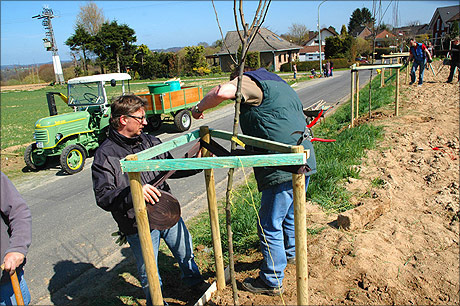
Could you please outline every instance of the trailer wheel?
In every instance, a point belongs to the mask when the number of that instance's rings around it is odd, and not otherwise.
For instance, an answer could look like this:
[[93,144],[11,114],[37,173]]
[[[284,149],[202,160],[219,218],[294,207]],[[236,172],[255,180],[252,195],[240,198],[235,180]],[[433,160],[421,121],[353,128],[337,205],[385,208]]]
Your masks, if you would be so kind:
[[86,156],[85,150],[79,145],[68,145],[63,151],[60,156],[60,163],[63,170],[69,174],[74,174],[80,172],[84,167]]
[[148,117],[148,123],[146,126],[146,130],[149,131],[154,131],[158,130],[161,126],[162,122],[161,117],[161,115],[156,115]]
[[182,132],[183,131],[185,131],[189,129],[191,125],[191,116],[189,110],[184,110],[186,109],[179,111],[174,117],[174,123],[178,130]]
[[37,170],[41,168],[45,165],[46,161],[46,156],[42,154],[38,154],[34,151],[37,149],[35,142],[26,147],[24,154],[24,159],[25,163],[29,168],[33,170]]

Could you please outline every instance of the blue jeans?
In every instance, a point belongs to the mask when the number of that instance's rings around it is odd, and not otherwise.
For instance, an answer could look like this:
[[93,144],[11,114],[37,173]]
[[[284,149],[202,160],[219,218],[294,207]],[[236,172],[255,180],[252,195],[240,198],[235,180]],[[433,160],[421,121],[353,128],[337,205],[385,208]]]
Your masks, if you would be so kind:
[[[0,305],[17,305],[13,289],[11,282],[6,282],[8,283],[1,284],[0,287]],[[24,304],[27,305],[30,303],[31,297],[30,293],[25,280],[24,278],[24,274],[22,269],[18,269],[17,271],[17,275],[22,294],[23,300],[24,300]]]
[[[281,287],[284,276],[284,270],[287,264],[287,259],[291,258],[295,258],[295,237],[294,214],[293,193],[292,180],[262,191],[261,206],[259,212],[259,216],[263,232],[258,225],[258,229],[261,245],[261,251],[263,255],[263,261],[260,270],[259,275],[266,284],[271,287]],[[307,191],[309,183],[310,177],[307,175],[305,186]]]
[[423,77],[425,68],[426,60],[420,61],[414,60],[411,71],[410,76],[411,74],[411,83],[414,83],[416,79],[415,72],[417,69],[418,66],[419,68],[419,79],[418,83],[419,85],[423,84]]
[[[166,230],[155,230],[151,231],[151,236],[156,262],[158,268],[158,252],[160,241],[162,237],[178,263],[181,270],[181,277],[186,286],[191,286],[196,285],[203,280],[198,267],[195,262],[193,253],[192,238],[182,218],[180,218],[179,222],[171,228]],[[138,234],[135,234],[126,236],[135,257],[141,285],[147,298],[147,305],[152,305],[152,301],[149,290],[149,286],[139,238]],[[161,276],[158,274],[161,286],[162,283]]]

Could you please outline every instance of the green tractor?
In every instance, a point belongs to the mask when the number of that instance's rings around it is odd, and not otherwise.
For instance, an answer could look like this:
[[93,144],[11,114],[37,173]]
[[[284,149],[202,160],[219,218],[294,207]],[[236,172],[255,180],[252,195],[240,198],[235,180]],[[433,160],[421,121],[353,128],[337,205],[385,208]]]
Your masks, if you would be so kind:
[[[40,119],[36,122],[34,135],[35,141],[26,148],[24,158],[26,165],[33,170],[37,170],[43,167],[50,156],[59,156],[62,169],[69,174],[79,173],[83,168],[86,158],[91,150],[95,150],[106,138],[110,115],[110,109],[105,86],[107,82],[113,87],[117,87],[117,81],[121,81],[121,89],[110,96],[125,94],[125,81],[132,79],[128,73],[112,73],[74,78],[68,81],[68,97],[58,92],[48,92],[47,97],[50,116]],[[69,113],[57,114],[54,95],[59,95],[74,111]]]

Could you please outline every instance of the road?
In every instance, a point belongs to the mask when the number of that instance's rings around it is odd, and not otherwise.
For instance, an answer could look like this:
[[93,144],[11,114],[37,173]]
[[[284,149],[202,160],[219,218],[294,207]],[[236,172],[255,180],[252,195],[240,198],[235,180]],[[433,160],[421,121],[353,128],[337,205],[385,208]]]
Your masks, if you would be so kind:
[[[35,173],[29,173],[19,182],[14,182],[30,207],[33,219],[33,238],[26,268],[26,277],[32,296],[32,304],[64,303],[71,294],[68,284],[82,275],[92,275],[109,270],[124,260],[129,252],[115,244],[111,233],[118,229],[110,214],[97,207],[93,195],[90,169],[92,158],[89,158],[82,172],[69,176],[56,167]],[[350,91],[350,71],[337,71],[332,78],[316,79],[301,83],[295,88],[304,106],[308,106],[319,100],[325,100],[329,106],[346,99]],[[192,179],[168,180],[174,193],[182,204],[182,214],[185,220],[189,219],[207,208],[203,173],[199,174]],[[205,119],[193,121],[191,130],[195,130],[201,125],[207,125],[211,128],[231,131],[233,122],[233,105],[228,105],[218,110],[205,113]],[[171,125],[166,124],[156,133],[164,142],[179,136]],[[227,169],[217,169],[215,175],[218,194],[222,195],[226,182]],[[179,157],[188,149],[185,147],[172,152],[174,156]],[[361,74],[362,86],[370,78],[365,72]],[[241,181],[242,171],[236,171]]]

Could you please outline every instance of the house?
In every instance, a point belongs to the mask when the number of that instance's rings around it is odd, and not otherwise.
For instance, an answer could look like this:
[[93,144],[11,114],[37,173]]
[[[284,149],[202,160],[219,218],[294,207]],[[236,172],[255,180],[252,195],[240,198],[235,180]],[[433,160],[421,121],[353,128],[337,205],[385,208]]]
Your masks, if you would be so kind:
[[[397,36],[394,34],[385,29],[376,34],[375,39],[375,40],[376,47],[386,47],[390,46],[396,42]],[[366,38],[368,39],[372,39],[372,35],[371,35]]]
[[[299,52],[299,61],[312,61],[319,60],[319,40],[318,33],[315,33],[306,43]],[[323,28],[321,31],[321,57],[323,61],[325,58],[324,52],[325,46],[325,38],[333,36],[338,36],[338,33],[331,27],[327,28]]]
[[[260,61],[262,67],[266,67],[274,71],[279,71],[282,64],[292,62],[298,59],[301,46],[291,43],[265,28],[260,28],[249,48],[250,52],[256,51],[260,52]],[[241,42],[237,31],[228,31],[225,37],[222,49],[218,52],[216,54],[219,58],[221,70],[225,72],[231,71],[234,64],[229,54],[230,54],[235,58]]]
[[349,33],[352,36],[356,38],[360,37],[361,38],[366,39],[366,37],[369,37],[372,33],[371,29],[369,27],[365,26],[359,26],[361,27],[357,27],[356,29]]
[[429,28],[429,24],[413,24],[415,25],[406,26],[395,28],[393,28],[393,33],[405,40],[409,38],[414,37],[425,34],[429,34],[430,32]]
[[449,34],[449,26],[448,22],[455,16],[459,13],[460,10],[459,5],[453,5],[455,6],[441,7],[436,9],[429,24],[429,27],[432,32],[432,39],[434,47],[442,48],[443,41],[446,39],[446,35]]

